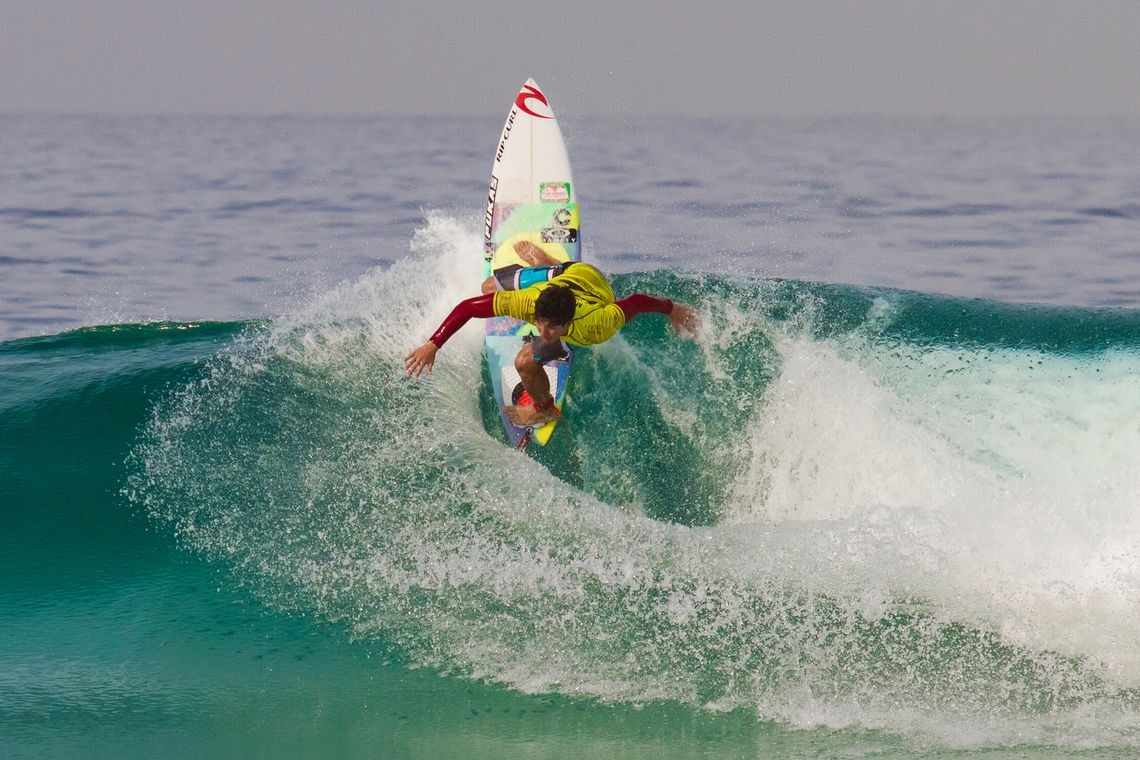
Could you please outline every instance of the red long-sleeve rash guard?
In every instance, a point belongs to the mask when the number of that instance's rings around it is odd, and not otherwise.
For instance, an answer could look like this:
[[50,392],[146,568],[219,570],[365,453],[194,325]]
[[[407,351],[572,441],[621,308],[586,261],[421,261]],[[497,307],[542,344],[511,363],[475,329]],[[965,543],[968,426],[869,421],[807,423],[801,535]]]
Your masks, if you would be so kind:
[[[446,318],[434,334],[430,337],[430,341],[441,348],[448,339],[471,318],[490,318],[495,316],[493,310],[494,292],[467,299],[459,303]],[[622,309],[627,323],[639,314],[653,312],[667,315],[672,312],[673,302],[667,299],[639,293],[635,293],[615,302]]]

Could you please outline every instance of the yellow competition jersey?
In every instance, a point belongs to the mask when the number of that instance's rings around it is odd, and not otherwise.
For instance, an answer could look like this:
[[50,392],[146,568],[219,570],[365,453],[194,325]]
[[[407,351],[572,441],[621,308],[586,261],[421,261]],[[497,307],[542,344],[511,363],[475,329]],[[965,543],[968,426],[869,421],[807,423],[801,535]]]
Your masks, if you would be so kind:
[[542,290],[555,284],[567,286],[574,292],[576,303],[576,311],[569,331],[563,339],[568,343],[581,346],[599,344],[613,337],[624,324],[625,316],[621,308],[615,304],[615,297],[611,287],[602,273],[590,264],[576,263],[564,272],[550,280],[516,291],[500,290],[495,293],[493,307],[495,316],[509,316],[534,324],[535,302]]

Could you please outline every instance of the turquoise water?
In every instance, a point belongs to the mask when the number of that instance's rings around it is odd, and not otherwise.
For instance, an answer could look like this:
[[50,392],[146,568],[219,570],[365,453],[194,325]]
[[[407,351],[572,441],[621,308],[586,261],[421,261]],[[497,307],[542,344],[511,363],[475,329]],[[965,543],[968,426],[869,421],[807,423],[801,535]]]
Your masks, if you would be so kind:
[[560,112],[583,201],[584,256],[614,274],[618,293],[644,289],[698,305],[705,325],[699,342],[675,341],[659,316],[644,316],[576,364],[568,416],[550,447],[519,454],[503,444],[474,325],[452,338],[429,379],[406,382],[400,361],[478,281],[481,205],[500,119],[0,116],[0,757],[974,757],[1129,757],[1137,754],[1140,688],[1140,426],[1140,248],[1140,127],[1134,119],[808,119],[626,123],[585,120]]
[[[662,319],[640,318],[618,340],[587,352],[573,380],[571,414],[551,447],[521,455],[504,446],[494,410],[487,407],[478,329],[470,326],[448,344],[430,381],[406,382],[398,368],[410,336],[430,331],[469,278],[416,255],[333,290],[287,317],[259,322],[111,324],[0,345],[0,461],[4,530],[0,542],[0,747],[6,757],[344,757],[953,756],[985,750],[1001,756],[1126,755],[1136,750],[1140,653],[1136,637],[1140,523],[1133,517],[1140,445],[1140,314],[1124,310],[1012,305],[891,290],[690,273],[622,274],[616,289],[658,292],[704,309],[706,331],[697,343],[673,340]],[[435,222],[426,229],[444,249],[478,233]],[[411,285],[427,272],[443,286],[426,303]]]

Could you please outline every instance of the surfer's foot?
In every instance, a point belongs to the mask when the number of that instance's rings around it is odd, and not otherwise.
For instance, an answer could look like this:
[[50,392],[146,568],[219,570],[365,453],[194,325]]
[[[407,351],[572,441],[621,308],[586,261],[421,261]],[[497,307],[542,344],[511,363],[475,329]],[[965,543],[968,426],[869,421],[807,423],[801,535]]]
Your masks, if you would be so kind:
[[508,405],[503,407],[504,413],[513,424],[519,427],[530,427],[544,424],[560,417],[561,413],[557,407],[552,407],[541,411],[530,405]]
[[531,266],[555,266],[562,262],[552,256],[536,244],[529,241],[522,240],[518,242],[513,246],[516,253],[522,260]]

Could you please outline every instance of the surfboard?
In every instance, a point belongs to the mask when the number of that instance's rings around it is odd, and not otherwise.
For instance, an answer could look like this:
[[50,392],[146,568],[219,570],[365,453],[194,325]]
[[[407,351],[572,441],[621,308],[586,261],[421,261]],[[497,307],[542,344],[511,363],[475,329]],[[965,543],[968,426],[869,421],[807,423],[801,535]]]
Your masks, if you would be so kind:
[[[529,266],[514,249],[519,242],[527,241],[539,246],[558,261],[580,261],[579,213],[569,159],[561,131],[547,96],[533,79],[528,79],[513,101],[495,151],[489,185],[484,228],[484,279],[503,268]],[[533,325],[508,317],[496,317],[485,321],[485,349],[494,396],[508,440],[521,449],[531,440],[545,446],[556,428],[557,420],[533,429],[517,427],[501,412],[504,405],[517,403],[523,389],[513,362],[527,337],[538,333]],[[545,364],[557,408],[562,409],[574,357],[572,347],[568,358]]]

